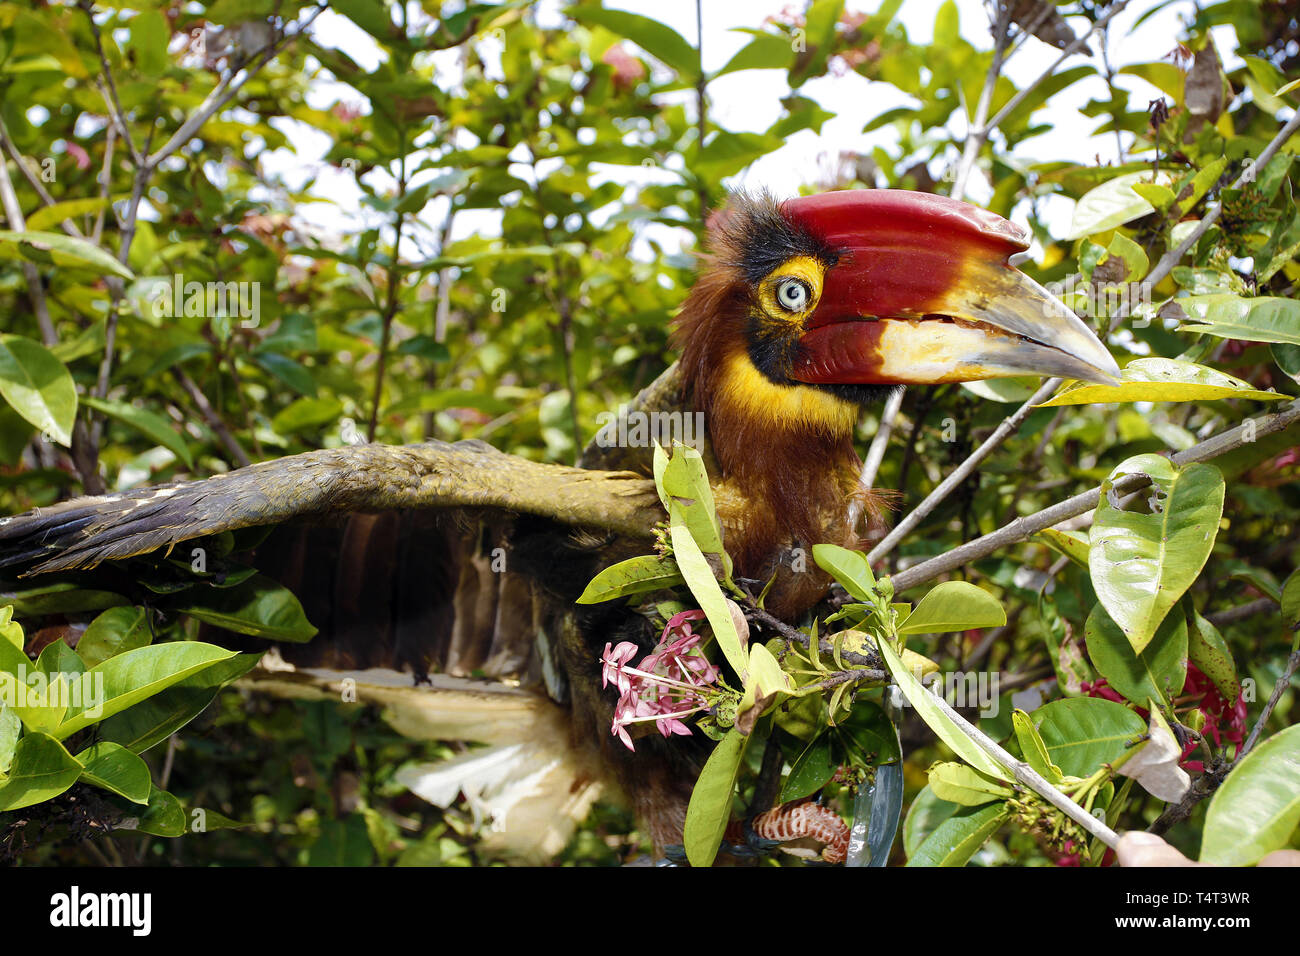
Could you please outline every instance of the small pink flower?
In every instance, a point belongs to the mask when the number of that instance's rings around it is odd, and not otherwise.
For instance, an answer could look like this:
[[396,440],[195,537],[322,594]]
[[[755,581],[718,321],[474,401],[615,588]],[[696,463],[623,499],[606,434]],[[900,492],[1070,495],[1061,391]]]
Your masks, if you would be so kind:
[[604,665],[602,669],[602,688],[607,687],[609,683],[613,683],[619,688],[620,692],[626,693],[630,685],[629,679],[623,674],[623,668],[637,652],[637,646],[630,642],[620,642],[617,646],[612,648],[610,643],[606,644],[602,658]]
[[66,151],[75,161],[76,165],[79,170],[86,170],[90,165],[90,157],[84,148],[77,144],[70,141],[65,142]]

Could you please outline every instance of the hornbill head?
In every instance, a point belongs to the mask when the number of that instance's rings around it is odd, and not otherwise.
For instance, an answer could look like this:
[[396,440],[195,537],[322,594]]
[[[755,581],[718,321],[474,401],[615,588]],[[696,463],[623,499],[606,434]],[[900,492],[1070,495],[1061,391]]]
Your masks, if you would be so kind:
[[1010,256],[1029,247],[1027,231],[989,211],[945,197],[909,191],[864,189],[832,192],[779,202],[767,196],[735,196],[711,220],[705,268],[677,318],[675,333],[683,352],[684,381],[705,421],[723,481],[737,484],[749,500],[761,502],[728,543],[743,573],[758,577],[770,569],[770,556],[785,545],[843,538],[828,522],[827,505],[855,492],[857,457],[851,444],[859,407],[901,385],[946,383],[1031,374],[1110,383],[1120,374],[1115,361],[1088,326],[1048,292],[1009,263]]

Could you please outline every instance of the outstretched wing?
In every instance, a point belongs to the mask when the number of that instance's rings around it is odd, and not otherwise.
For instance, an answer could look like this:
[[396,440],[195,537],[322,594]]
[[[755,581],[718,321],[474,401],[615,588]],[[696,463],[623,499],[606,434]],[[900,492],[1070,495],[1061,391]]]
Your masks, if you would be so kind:
[[505,454],[480,441],[436,442],[405,446],[371,444],[311,452],[266,462],[202,480],[164,485],[106,496],[82,498],[0,520],[0,567],[30,566],[28,573],[91,568],[102,562],[144,554],[194,538],[247,527],[279,524],[292,519],[364,512],[433,508],[487,508],[548,518],[569,526],[645,538],[662,515],[652,481],[628,472],[606,472],[539,463]]

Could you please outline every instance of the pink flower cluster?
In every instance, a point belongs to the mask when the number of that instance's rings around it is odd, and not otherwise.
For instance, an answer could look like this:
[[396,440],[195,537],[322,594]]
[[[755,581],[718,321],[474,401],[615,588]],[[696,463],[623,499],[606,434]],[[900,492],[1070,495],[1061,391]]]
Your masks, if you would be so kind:
[[614,684],[620,693],[611,730],[631,750],[635,750],[628,728],[630,724],[653,720],[662,735],[690,735],[691,731],[680,719],[705,709],[709,705],[704,692],[717,681],[720,671],[697,649],[703,635],[694,632],[690,622],[702,620],[706,615],[700,610],[680,612],[669,619],[657,647],[634,668],[628,665],[640,649],[632,642],[621,642],[614,647],[607,643],[602,656],[602,687]]

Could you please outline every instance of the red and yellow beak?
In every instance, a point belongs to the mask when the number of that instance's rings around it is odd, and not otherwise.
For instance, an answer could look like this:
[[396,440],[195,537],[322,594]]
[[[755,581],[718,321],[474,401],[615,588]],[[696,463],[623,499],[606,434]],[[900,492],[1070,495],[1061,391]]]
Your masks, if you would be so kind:
[[930,384],[1032,374],[1111,384],[1120,372],[1106,348],[1086,324],[1045,289],[1009,264],[1008,257],[1029,247],[1025,230],[986,210],[942,196],[909,191],[868,189],[840,191],[793,199],[782,206],[785,217],[840,251],[839,261],[827,269],[816,307],[806,323],[790,378],[810,384]]

